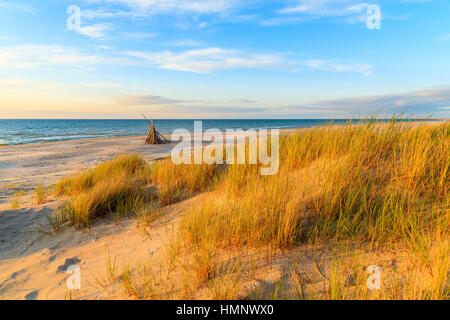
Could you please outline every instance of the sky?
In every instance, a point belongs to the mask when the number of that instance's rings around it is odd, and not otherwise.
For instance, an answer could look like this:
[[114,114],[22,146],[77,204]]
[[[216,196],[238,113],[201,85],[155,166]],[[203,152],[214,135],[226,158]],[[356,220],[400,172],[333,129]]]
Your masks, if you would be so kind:
[[450,0],[383,0],[362,2],[358,0],[58,0],[0,0],[0,118],[142,118],[143,111],[154,118],[255,118],[335,118],[364,117],[370,115],[389,116],[400,113],[416,117],[449,118],[450,109]]

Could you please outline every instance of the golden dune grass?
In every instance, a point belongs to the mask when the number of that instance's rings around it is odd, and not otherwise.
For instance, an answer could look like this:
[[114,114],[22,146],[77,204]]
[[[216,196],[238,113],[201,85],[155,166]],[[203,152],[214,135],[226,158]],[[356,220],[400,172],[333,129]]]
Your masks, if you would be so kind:
[[280,149],[280,173],[274,176],[264,178],[245,166],[232,166],[217,185],[216,190],[203,204],[188,214],[184,222],[188,238],[195,242],[210,239],[220,246],[273,244],[277,246],[291,246],[299,243],[333,239],[357,239],[367,241],[392,241],[405,238],[419,237],[422,231],[442,226],[442,217],[448,215],[449,197],[449,125],[423,126],[416,128],[406,128],[400,123],[393,121],[384,127],[370,122],[365,125],[348,125],[340,127],[320,127],[282,138]]
[[[258,165],[175,165],[168,159],[148,166],[139,156],[124,156],[83,173],[60,181],[55,188],[56,194],[73,196],[64,207],[76,227],[88,226],[97,218],[124,208],[142,207],[150,201],[141,190],[149,184],[157,184],[157,191],[154,197],[160,207],[165,206],[202,192],[210,191],[198,204],[188,210],[182,220],[178,241],[189,247],[195,277],[202,283],[214,283],[213,290],[218,298],[234,296],[222,288],[236,292],[238,280],[227,284],[214,280],[218,264],[216,260],[217,249],[261,248],[267,246],[280,249],[291,248],[304,244],[339,244],[349,240],[374,249],[381,247],[400,247],[409,254],[408,263],[410,267],[399,276],[402,280],[385,287],[378,297],[382,299],[444,299],[449,297],[447,282],[449,270],[448,254],[450,199],[449,193],[450,143],[450,123],[435,125],[406,125],[395,118],[387,124],[379,124],[372,120],[356,125],[350,122],[341,126],[319,127],[280,137],[280,172],[273,176],[260,176]],[[328,299],[364,299],[370,297],[364,286],[348,288],[337,271],[330,284]],[[355,263],[355,278],[364,278],[363,270]],[[127,288],[131,292],[131,281],[128,276]]]

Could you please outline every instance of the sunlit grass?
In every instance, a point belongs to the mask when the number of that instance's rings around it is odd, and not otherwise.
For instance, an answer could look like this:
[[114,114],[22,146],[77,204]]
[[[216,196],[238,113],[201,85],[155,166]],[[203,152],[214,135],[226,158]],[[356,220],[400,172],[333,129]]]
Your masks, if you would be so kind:
[[151,168],[152,183],[153,182],[158,184],[158,197],[160,205],[167,205],[181,200],[189,196],[206,191],[211,186],[214,179],[218,175],[219,169],[219,165],[209,165],[205,164],[197,165],[188,165],[184,164],[178,165],[174,164],[170,159],[167,159],[156,163]]
[[49,192],[46,188],[41,185],[43,184],[40,184],[36,186],[33,194],[32,200],[34,204],[39,205],[44,204],[47,200],[47,199]]
[[[371,122],[358,126],[350,124],[339,127],[320,127],[282,138],[281,149],[280,172],[276,176],[262,177],[257,172],[243,165],[230,168],[209,198],[186,215],[184,223],[188,238],[195,243],[213,238],[219,246],[272,244],[280,247],[321,240],[357,239],[378,242],[410,238],[412,231],[419,233],[442,224],[440,217],[448,210],[449,158],[449,125],[407,128],[394,120],[385,126]],[[236,192],[229,192],[237,185]]]
[[[144,187],[150,182],[150,173],[148,164],[140,157],[136,155],[126,155],[120,156],[113,160],[99,165],[95,168],[61,180],[55,186],[55,193],[59,195],[69,195],[70,197],[59,210],[56,215],[69,220],[71,224],[78,228],[89,226],[98,219],[109,214],[117,221],[123,216],[127,216],[143,209],[145,203],[151,200],[151,196],[145,192]],[[59,218],[58,222],[64,220]]]
[[15,192],[14,198],[10,200],[9,205],[9,206],[11,210],[15,210],[20,209],[23,205],[23,198],[26,194],[26,192],[22,190],[16,193]]
[[[55,187],[56,194],[70,196],[59,213],[77,227],[89,226],[99,218],[109,215],[117,221],[120,217],[134,215],[148,222],[155,210],[201,193],[208,192],[184,213],[177,239],[172,245],[167,260],[169,270],[176,265],[184,270],[181,282],[182,298],[195,298],[196,291],[207,288],[212,296],[218,299],[233,299],[239,297],[241,273],[236,271],[223,275],[224,267],[218,259],[220,250],[270,247],[276,250],[291,249],[304,244],[312,245],[331,244],[335,246],[350,241],[374,251],[384,247],[394,247],[408,253],[409,268],[396,275],[396,281],[387,282],[377,295],[367,291],[363,264],[359,261],[352,263],[351,278],[358,285],[349,285],[348,276],[342,276],[342,268],[337,261],[333,267],[325,296],[320,298],[334,299],[448,299],[449,214],[450,210],[449,179],[450,161],[450,123],[436,125],[422,124],[408,125],[395,118],[387,123],[379,123],[370,118],[366,123],[319,127],[280,137],[280,170],[275,176],[261,176],[258,165],[176,165],[168,159],[148,165],[139,156],[123,156],[90,170],[62,180]],[[122,274],[122,285],[128,295],[137,298],[150,298],[157,295],[154,282],[139,283],[130,269]],[[268,296],[275,297],[283,296],[282,288],[277,286],[277,292]],[[179,257],[184,247],[188,253],[181,263]],[[299,286],[297,296],[304,298],[308,296]]]

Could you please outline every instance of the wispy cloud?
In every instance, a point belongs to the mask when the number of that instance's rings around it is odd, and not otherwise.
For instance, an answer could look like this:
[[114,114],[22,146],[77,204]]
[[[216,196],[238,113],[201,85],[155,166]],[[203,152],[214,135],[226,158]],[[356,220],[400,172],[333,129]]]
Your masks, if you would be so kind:
[[318,16],[340,16],[352,14],[359,13],[366,9],[369,4],[364,2],[361,2],[353,0],[297,0],[295,5],[278,10],[279,13],[287,14],[294,13],[300,13]]
[[20,1],[0,1],[0,8],[2,8],[10,10],[16,10],[25,12],[30,14],[35,12],[35,10],[34,6],[30,4],[20,3],[18,2]]
[[111,24],[99,23],[100,24],[96,24],[88,26],[82,26],[78,28],[74,29],[74,31],[80,34],[93,38],[99,38],[97,39],[103,38],[106,36],[106,32],[112,29],[112,28]]
[[30,87],[41,90],[51,90],[56,88],[60,85],[54,83],[42,82],[31,81],[31,80],[20,78],[2,78],[4,79],[0,79],[0,87],[5,88],[17,88]]
[[236,106],[236,104],[245,104],[252,103],[252,100],[242,99],[234,99],[231,102],[235,105],[211,105],[211,103],[206,101],[197,101],[176,99],[146,94],[127,94],[125,95],[116,96],[112,98],[117,104],[132,107],[136,107],[143,106],[152,108],[159,112],[175,114],[186,116],[212,114],[216,115],[245,114],[254,114],[271,110],[267,107],[259,107],[240,105],[242,106]]
[[152,65],[155,65],[162,69],[184,71],[198,73],[208,73],[219,70],[225,70],[241,68],[268,68],[283,65],[283,59],[280,55],[274,54],[249,53],[231,49],[213,48],[206,48],[205,49],[191,50],[175,53],[171,51],[152,53],[133,51],[127,52],[129,56],[140,58]]
[[367,8],[370,4],[366,2],[362,2],[357,0],[296,0],[294,5],[291,5],[278,10],[275,12],[279,15],[273,18],[267,19],[262,22],[262,25],[271,26],[296,23],[301,22],[324,18],[339,18],[351,23],[358,22],[362,22],[367,20]]
[[246,107],[224,106],[205,106],[201,107],[191,107],[183,108],[183,111],[189,114],[199,114],[230,115],[234,114],[243,115],[253,115],[265,112],[271,110],[271,108],[263,107]]
[[305,61],[295,60],[291,56],[281,53],[256,53],[233,49],[225,49],[216,47],[175,52],[170,51],[154,52],[133,51],[122,53],[114,52],[109,46],[104,50],[96,47],[96,50],[81,49],[76,47],[67,47],[59,45],[17,45],[0,47],[0,67],[11,69],[24,68],[55,67],[72,70],[84,70],[95,69],[97,65],[124,66],[137,65],[150,68],[155,67],[167,70],[172,70],[204,74],[223,70],[244,69],[276,69],[292,71],[311,70],[334,72],[354,72],[366,75],[370,74],[373,66],[369,64],[343,63],[337,60],[314,59]]
[[235,0],[106,0],[106,2],[126,5],[136,10],[144,11],[150,13],[174,13],[191,12],[207,14],[224,12],[236,6],[241,4],[241,1]]
[[303,111],[307,109],[319,111],[324,110],[355,115],[355,113],[368,114],[376,112],[382,112],[387,114],[400,113],[411,113],[411,114],[439,112],[444,107],[450,105],[450,87],[440,87],[429,89],[403,93],[362,97],[324,101],[286,108],[291,111]]
[[249,100],[251,99],[241,98],[235,98],[230,100],[231,103],[242,104],[251,104],[256,102],[257,101]]
[[[210,115],[233,115],[270,116],[281,117],[288,116],[329,117],[345,118],[351,116],[365,116],[376,113],[388,116],[398,113],[412,114],[416,116],[424,116],[443,113],[450,109],[450,87],[438,87],[429,89],[402,93],[383,95],[355,97],[331,100],[318,101],[292,106],[258,106],[255,101],[240,98],[229,100],[234,105],[205,105],[205,101],[192,101],[175,99],[152,95],[124,95],[115,97],[114,100],[119,104],[129,106],[141,106],[152,107],[155,111],[183,116]],[[192,105],[194,102],[200,105]],[[249,106],[244,104],[256,104]]]
[[74,70],[78,68],[79,69],[93,68],[95,65],[108,63],[112,64],[125,62],[119,58],[108,58],[97,54],[93,54],[77,48],[58,45],[16,45],[18,46],[0,47],[0,67],[5,68],[34,68],[47,66],[50,67],[57,67]]
[[153,106],[170,105],[182,103],[187,102],[187,101],[165,98],[160,96],[152,95],[144,95],[146,94],[139,95],[135,95],[129,94],[127,95],[123,95],[114,97],[114,100],[118,103],[122,105],[135,106],[143,105],[148,106]]
[[346,64],[333,60],[323,60],[319,59],[304,61],[299,61],[295,60],[283,53],[255,53],[232,49],[227,49],[214,47],[201,49],[189,50],[175,53],[171,51],[156,52],[152,53],[147,52],[135,51],[126,52],[127,55],[141,59],[150,65],[154,65],[161,69],[183,71],[197,73],[210,73],[215,71],[224,70],[241,69],[245,68],[250,69],[265,69],[269,68],[284,69],[294,71],[301,69],[318,70],[336,72],[357,72],[368,76],[372,70],[372,65],[368,64]]
[[331,60],[327,60],[315,59],[316,60],[305,61],[304,65],[315,70],[327,71],[340,72],[355,72],[360,73],[366,75],[370,75],[372,71],[373,66],[369,64],[346,64]]

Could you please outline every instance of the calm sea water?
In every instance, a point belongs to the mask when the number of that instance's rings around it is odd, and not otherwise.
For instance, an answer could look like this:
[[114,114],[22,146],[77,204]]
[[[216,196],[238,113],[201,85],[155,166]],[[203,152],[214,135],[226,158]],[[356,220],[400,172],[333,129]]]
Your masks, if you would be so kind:
[[[36,143],[84,139],[104,137],[112,137],[132,135],[145,135],[148,131],[148,123],[144,120],[0,120],[0,145],[12,145]],[[332,121],[327,119],[310,120],[302,119],[272,120],[203,120],[203,131],[214,128],[219,129],[223,131],[227,129],[269,129],[300,128],[316,126],[326,124]],[[176,129],[183,128],[193,132],[194,120],[154,120],[158,131],[163,134],[170,134]]]
[[[132,135],[146,135],[149,128],[146,120],[40,120],[0,120],[0,145],[12,145],[60,141],[107,137],[112,137]],[[329,122],[329,120],[202,120],[203,127],[203,131],[214,128],[222,130],[231,129],[238,129],[281,128],[287,128],[308,127],[320,125]],[[183,128],[193,132],[194,120],[154,120],[158,131],[163,134],[170,134],[176,129]]]

